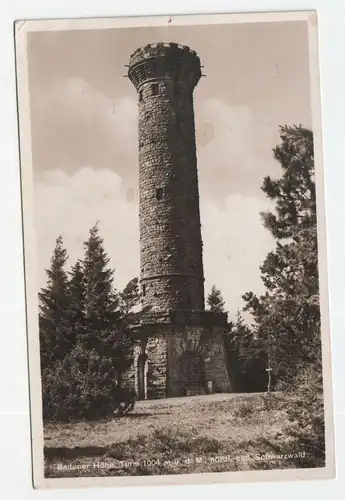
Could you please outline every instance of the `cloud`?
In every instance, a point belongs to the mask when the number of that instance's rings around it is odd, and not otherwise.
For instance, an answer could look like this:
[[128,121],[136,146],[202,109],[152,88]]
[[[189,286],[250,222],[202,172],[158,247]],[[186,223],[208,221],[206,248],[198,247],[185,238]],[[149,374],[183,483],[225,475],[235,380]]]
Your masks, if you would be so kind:
[[70,78],[51,87],[33,93],[33,144],[38,145],[34,150],[34,161],[37,171],[44,171],[48,168],[53,169],[62,169],[71,173],[86,164],[91,164],[96,168],[107,168],[112,169],[114,164],[124,171],[128,162],[135,162],[137,154],[136,148],[129,148],[129,144],[137,144],[137,102],[133,99],[112,99],[99,92],[82,79]]
[[62,235],[70,256],[69,264],[73,264],[77,258],[83,257],[83,242],[87,239],[89,229],[99,220],[100,235],[104,238],[105,248],[111,259],[111,266],[115,268],[116,287],[122,287],[138,273],[139,263],[138,212],[136,204],[127,201],[126,192],[122,179],[114,172],[107,170],[95,170],[91,168],[83,168],[71,176],[56,170],[46,173],[43,180],[35,183],[35,214],[37,237],[37,248],[39,263],[39,288],[45,283],[46,278],[44,269],[48,267],[57,236]]
[[[70,264],[83,255],[83,242],[87,238],[89,230],[98,219],[100,226],[100,233],[105,241],[105,248],[111,258],[111,266],[115,268],[116,287],[121,288],[139,272],[139,235],[138,206],[132,200],[120,176],[111,170],[96,170],[86,167],[70,176],[61,171],[55,170],[46,173],[43,180],[35,184],[35,216],[37,232],[37,244],[39,263],[39,287],[44,286],[46,277],[44,269],[48,267],[56,237],[61,233],[70,255]],[[242,305],[241,294],[250,290],[260,293],[262,286],[258,270],[267,252],[272,246],[272,241],[268,231],[263,228],[258,212],[270,208],[268,202],[259,198],[243,196],[237,193],[228,196],[223,204],[218,203],[211,199],[203,198],[201,204],[202,233],[204,245],[204,264],[206,280],[206,294],[214,283],[221,291],[232,314]]]
[[237,310],[243,306],[242,295],[249,290],[259,294],[264,290],[260,277],[259,268],[269,250],[273,249],[273,240],[268,231],[263,226],[258,212],[273,208],[271,204],[260,198],[244,196],[240,194],[234,194],[228,196],[222,205],[211,200],[204,200],[200,205],[204,248],[205,293],[208,293],[213,284],[221,290],[231,315],[235,314]]
[[203,100],[199,105],[198,121],[200,124],[198,128],[199,138],[199,145],[206,148],[212,145],[213,140],[225,142],[234,155],[239,152],[243,154],[243,147],[249,138],[251,130],[250,128],[253,118],[251,109],[247,106],[232,106],[222,99],[214,98]]
[[269,123],[260,122],[253,109],[248,106],[235,106],[223,99],[214,98],[202,100],[195,105],[196,119],[196,133],[198,153],[198,164],[200,175],[200,188],[205,195],[211,196],[215,199],[225,198],[229,193],[239,192],[251,196],[260,196],[260,184],[264,176],[278,173],[279,167],[273,158],[272,149],[279,141],[278,128]]
[[133,129],[130,125],[136,120],[137,110],[137,104],[135,100],[127,98],[115,99],[111,99],[102,93],[96,90],[84,80],[79,78],[70,78],[57,86],[52,94],[50,94],[52,99],[58,101],[61,111],[61,105],[65,107],[63,112],[88,122],[98,121],[102,121],[104,127],[114,139],[113,132],[120,133],[122,138],[128,138],[133,136]]

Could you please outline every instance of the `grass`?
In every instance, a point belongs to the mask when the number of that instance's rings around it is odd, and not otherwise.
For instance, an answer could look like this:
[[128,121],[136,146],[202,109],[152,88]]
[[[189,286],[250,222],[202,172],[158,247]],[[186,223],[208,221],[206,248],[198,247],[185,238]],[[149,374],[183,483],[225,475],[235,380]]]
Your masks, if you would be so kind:
[[[290,446],[283,435],[276,441],[286,421],[285,409],[289,402],[285,396],[272,395],[269,406],[266,395],[252,394],[250,395],[224,395],[202,396],[178,399],[139,402],[130,416],[99,422],[82,422],[70,424],[49,424],[45,426],[45,477],[109,476],[167,474],[206,472],[215,472],[272,468],[303,467],[303,457],[273,457],[285,446]],[[258,459],[266,453],[270,453],[271,458]],[[304,450],[293,450],[297,453]]]

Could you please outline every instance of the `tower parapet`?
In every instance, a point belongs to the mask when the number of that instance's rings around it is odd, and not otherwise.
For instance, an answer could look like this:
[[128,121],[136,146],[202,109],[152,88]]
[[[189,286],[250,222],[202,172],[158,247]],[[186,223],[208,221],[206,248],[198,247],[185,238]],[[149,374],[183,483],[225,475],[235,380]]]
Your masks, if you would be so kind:
[[150,44],[138,49],[131,55],[130,60],[128,75],[130,79],[138,91],[143,84],[148,83],[151,79],[172,80],[187,87],[192,91],[197,84],[201,76],[201,67],[200,60],[195,51],[191,50],[188,46],[184,46],[174,43],[157,43],[155,44]]

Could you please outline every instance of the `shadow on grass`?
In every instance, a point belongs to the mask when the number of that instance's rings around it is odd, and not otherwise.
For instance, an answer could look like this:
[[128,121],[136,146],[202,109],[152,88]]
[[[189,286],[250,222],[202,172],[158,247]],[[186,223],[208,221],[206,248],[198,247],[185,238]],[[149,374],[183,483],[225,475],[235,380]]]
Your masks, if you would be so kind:
[[139,412],[135,413],[135,412],[127,414],[128,415],[114,415],[113,419],[115,420],[128,419],[134,419],[136,418],[144,420],[149,418],[152,417],[156,417],[159,415],[170,415],[173,413],[170,411],[157,411],[153,412]]
[[92,457],[101,456],[107,453],[109,447],[86,446],[84,447],[75,447],[71,448],[63,447],[44,447],[44,455],[45,459],[74,459],[84,457]]
[[188,433],[175,432],[164,430],[156,430],[148,435],[140,435],[137,437],[103,446],[65,447],[44,447],[44,455],[46,460],[65,459],[74,459],[84,457],[93,457],[108,456],[120,460],[124,460],[136,454],[142,454],[144,458],[148,454],[146,453],[167,455],[176,457],[184,453],[217,453],[221,448],[221,443],[214,439],[210,439],[203,437],[196,437],[192,436]]
[[116,419],[118,419],[129,418],[129,419],[138,417],[139,418],[147,418],[153,416],[151,415],[155,415],[155,413],[149,412],[136,412],[138,413],[133,412],[126,415],[117,415],[113,417]]

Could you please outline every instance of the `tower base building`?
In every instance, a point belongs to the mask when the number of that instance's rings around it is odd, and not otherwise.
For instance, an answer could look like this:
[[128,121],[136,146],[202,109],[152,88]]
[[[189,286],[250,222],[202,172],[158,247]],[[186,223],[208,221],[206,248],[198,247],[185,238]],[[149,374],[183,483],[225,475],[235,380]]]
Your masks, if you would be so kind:
[[132,381],[139,399],[152,399],[170,397],[178,397],[219,392],[230,392],[231,388],[228,374],[223,342],[226,320],[226,315],[204,311],[168,311],[164,314],[153,314],[143,319],[138,331],[138,336],[140,340],[135,348],[134,359],[134,369],[132,373]]

